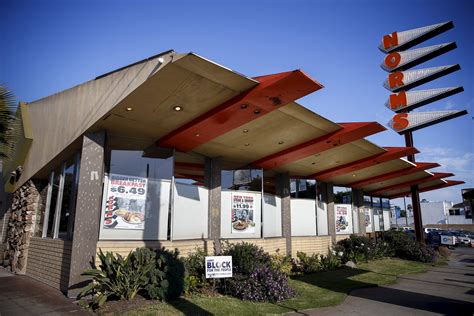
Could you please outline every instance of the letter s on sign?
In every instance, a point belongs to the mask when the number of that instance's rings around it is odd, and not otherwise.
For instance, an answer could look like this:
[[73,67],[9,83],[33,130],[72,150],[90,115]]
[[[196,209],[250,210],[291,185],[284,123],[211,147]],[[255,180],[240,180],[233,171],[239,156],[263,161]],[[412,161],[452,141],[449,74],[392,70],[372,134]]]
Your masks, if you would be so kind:
[[406,113],[401,113],[393,116],[392,121],[393,119],[393,125],[392,127],[396,130],[402,130],[408,127],[409,123],[408,118],[408,114]]

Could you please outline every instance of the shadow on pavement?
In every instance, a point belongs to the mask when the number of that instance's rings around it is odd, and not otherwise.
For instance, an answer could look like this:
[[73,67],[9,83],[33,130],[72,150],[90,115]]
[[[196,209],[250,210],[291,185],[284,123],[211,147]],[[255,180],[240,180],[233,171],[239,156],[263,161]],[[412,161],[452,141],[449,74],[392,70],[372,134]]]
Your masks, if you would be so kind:
[[350,294],[352,296],[366,299],[385,303],[397,305],[420,310],[448,315],[472,315],[474,310],[473,305],[470,303],[463,301],[456,300],[430,295],[383,287],[379,287],[376,291],[355,291]]

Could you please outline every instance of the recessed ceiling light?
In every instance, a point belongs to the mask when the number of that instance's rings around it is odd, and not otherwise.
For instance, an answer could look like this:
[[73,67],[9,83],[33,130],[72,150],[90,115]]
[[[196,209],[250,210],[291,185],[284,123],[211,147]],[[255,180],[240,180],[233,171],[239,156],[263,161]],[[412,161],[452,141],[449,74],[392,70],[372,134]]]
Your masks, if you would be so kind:
[[254,112],[254,114],[259,114],[260,113],[260,109],[255,109]]
[[241,109],[245,109],[249,106],[246,104],[242,104],[240,105]]
[[335,163],[337,164],[341,162],[342,161],[336,161]]
[[131,111],[134,109],[131,107],[126,107],[126,111],[130,112]]
[[356,177],[356,174],[352,174],[352,177]]
[[317,163],[313,162],[310,164],[314,165]]
[[178,112],[183,110],[183,107],[181,106],[174,106],[173,109],[174,111]]
[[249,146],[250,144],[249,143],[245,143],[244,146]]
[[244,129],[243,132],[244,133],[248,133],[249,130],[248,129]]
[[280,144],[280,145],[284,143],[284,141],[279,141],[278,144]]
[[201,135],[199,133],[195,133],[194,135],[195,137],[199,137]]

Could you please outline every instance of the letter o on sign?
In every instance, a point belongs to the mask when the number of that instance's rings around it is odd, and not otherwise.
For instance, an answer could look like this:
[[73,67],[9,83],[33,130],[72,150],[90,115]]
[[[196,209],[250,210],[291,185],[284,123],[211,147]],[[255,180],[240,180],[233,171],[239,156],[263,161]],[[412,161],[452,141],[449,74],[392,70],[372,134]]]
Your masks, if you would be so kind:
[[384,60],[384,64],[389,68],[392,69],[398,66],[400,62],[401,58],[400,54],[396,52],[392,52],[386,56]]

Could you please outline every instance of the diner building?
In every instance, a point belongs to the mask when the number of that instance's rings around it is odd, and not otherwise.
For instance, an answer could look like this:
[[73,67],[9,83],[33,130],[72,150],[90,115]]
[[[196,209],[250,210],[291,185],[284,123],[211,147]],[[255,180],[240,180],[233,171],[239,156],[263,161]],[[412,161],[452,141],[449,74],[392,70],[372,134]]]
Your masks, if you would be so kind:
[[19,136],[11,159],[3,163],[5,190],[12,193],[10,208],[1,215],[4,263],[17,273],[24,274],[50,285],[74,297],[84,281],[80,274],[94,262],[97,250],[111,251],[125,255],[139,246],[177,248],[183,257],[199,248],[218,254],[223,241],[235,242],[246,241],[259,245],[269,252],[295,255],[299,251],[325,254],[334,242],[354,234],[373,236],[390,228],[390,198],[408,195],[412,184],[419,184],[421,192],[461,183],[443,179],[453,174],[433,173],[427,170],[439,166],[436,162],[410,163],[403,157],[419,152],[413,147],[381,147],[364,138],[386,129],[377,122],[332,122],[299,104],[295,101],[324,87],[301,69],[250,78],[193,53],[182,54],[168,51],[100,76],[90,81],[30,103],[20,103],[18,108]]

